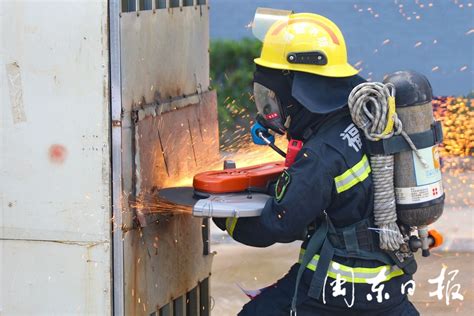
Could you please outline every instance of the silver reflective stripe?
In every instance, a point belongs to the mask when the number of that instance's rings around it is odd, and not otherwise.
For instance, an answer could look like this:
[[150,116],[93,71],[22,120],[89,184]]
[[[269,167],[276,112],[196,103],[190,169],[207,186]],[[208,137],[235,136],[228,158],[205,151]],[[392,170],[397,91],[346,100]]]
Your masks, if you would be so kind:
[[358,183],[363,181],[367,178],[371,171],[370,165],[368,159],[365,154],[360,161],[341,175],[334,178],[336,189],[338,193],[344,192],[352,187]]
[[[349,282],[356,283],[362,283],[369,284],[371,280],[377,277],[381,274],[384,276],[383,282],[387,281],[394,277],[402,275],[403,271],[397,266],[384,265],[382,266],[372,268],[352,267],[346,266],[338,263],[332,260],[327,272],[328,276],[334,279],[340,278]],[[315,255],[306,267],[311,270],[315,272],[319,259],[319,255]],[[302,250],[300,257],[300,262],[301,262],[304,251]]]

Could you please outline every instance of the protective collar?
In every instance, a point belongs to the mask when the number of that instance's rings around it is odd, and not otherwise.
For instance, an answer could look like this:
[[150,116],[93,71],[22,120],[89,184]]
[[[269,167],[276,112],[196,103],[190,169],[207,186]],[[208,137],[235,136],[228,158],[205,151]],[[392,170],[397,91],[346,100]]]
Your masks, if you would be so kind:
[[292,97],[294,98],[312,113],[324,114],[332,112],[342,108],[347,105],[347,101],[350,93],[354,87],[361,83],[366,82],[363,78],[357,75],[349,77],[336,78],[330,77],[325,77],[308,73],[300,72],[295,71],[293,76],[292,89]]

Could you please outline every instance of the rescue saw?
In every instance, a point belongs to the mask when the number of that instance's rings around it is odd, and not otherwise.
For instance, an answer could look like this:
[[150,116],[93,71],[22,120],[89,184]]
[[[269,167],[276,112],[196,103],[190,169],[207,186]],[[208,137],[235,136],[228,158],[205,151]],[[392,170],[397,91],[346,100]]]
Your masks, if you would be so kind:
[[254,217],[260,215],[267,201],[271,196],[266,193],[269,185],[276,180],[286,167],[284,162],[276,162],[261,164],[253,166],[241,168],[236,168],[235,163],[227,160],[224,164],[224,170],[203,172],[195,175],[193,181],[193,187],[174,187],[161,189],[158,193],[159,198],[178,204],[192,207],[192,212],[193,216],[202,217]]

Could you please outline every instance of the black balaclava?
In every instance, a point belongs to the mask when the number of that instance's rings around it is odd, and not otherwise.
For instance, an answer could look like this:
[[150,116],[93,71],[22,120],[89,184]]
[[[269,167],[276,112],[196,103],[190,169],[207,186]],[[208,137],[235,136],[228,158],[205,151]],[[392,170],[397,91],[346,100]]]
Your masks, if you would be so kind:
[[292,95],[292,89],[293,73],[276,69],[267,68],[258,65],[254,74],[254,81],[270,89],[275,92],[281,102],[282,110],[284,117],[284,122],[289,115],[291,119],[289,127],[287,131],[289,138],[300,140],[304,140],[305,131],[319,124],[327,115],[318,114],[312,113],[299,103]]

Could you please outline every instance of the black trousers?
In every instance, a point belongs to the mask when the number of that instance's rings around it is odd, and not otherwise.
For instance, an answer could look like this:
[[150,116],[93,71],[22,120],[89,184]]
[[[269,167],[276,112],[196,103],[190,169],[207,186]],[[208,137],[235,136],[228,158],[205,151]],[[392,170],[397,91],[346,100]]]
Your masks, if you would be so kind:
[[[294,265],[288,273],[273,286],[266,289],[258,296],[245,305],[238,315],[243,316],[289,316],[291,302],[294,292],[296,276],[299,265]],[[306,295],[307,291],[304,291],[304,284],[298,292],[297,309],[297,316],[340,316],[355,315],[374,316],[378,315],[385,316],[416,316],[420,315],[411,302],[405,297],[402,302],[388,308],[386,307],[376,310],[358,310],[351,308],[336,306],[329,306]]]

